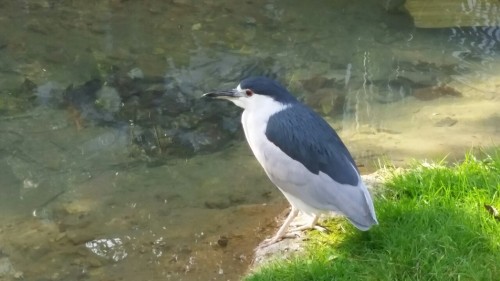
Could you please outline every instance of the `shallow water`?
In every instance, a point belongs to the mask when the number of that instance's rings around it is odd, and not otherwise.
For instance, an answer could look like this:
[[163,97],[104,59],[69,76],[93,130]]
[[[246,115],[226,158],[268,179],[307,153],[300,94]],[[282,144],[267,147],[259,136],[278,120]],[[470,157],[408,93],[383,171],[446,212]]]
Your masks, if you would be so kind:
[[268,180],[248,148],[239,127],[239,110],[223,102],[208,102],[199,98],[204,91],[222,87],[234,87],[241,78],[251,75],[268,75],[276,78],[326,118],[344,139],[364,173],[372,171],[382,162],[403,165],[412,159],[458,158],[471,148],[498,145],[500,138],[500,43],[497,29],[480,30],[471,28],[417,29],[406,12],[388,7],[386,1],[364,1],[363,5],[344,1],[319,1],[312,5],[302,1],[248,1],[239,3],[228,1],[55,1],[37,0],[0,2],[0,280],[238,280],[252,260],[252,249],[262,240],[274,232],[276,216],[282,214],[288,204]]

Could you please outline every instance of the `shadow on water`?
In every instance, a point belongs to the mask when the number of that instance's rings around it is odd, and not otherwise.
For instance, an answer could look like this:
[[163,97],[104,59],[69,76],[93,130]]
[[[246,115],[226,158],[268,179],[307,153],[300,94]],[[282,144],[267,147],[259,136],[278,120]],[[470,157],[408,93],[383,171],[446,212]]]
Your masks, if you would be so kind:
[[200,97],[204,91],[235,86],[240,79],[253,75],[271,76],[287,86],[295,95],[318,111],[339,131],[364,171],[372,171],[378,158],[384,158],[403,165],[408,159],[460,154],[472,146],[489,146],[499,142],[498,111],[500,89],[498,27],[416,29],[410,15],[399,6],[390,7],[377,1],[355,4],[344,1],[323,1],[315,5],[259,0],[240,3],[213,1],[93,1],[89,2],[32,0],[0,3],[0,211],[0,278],[35,280],[140,280],[237,280],[251,261],[253,246],[274,231],[275,218],[286,206],[284,200],[269,182],[246,146],[239,124],[240,109],[223,102],[210,102]]

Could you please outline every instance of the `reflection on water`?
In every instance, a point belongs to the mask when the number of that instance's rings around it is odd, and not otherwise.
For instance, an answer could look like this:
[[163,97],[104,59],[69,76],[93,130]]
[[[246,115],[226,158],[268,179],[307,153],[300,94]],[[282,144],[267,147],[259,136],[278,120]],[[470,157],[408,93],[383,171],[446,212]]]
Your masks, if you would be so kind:
[[128,254],[123,246],[123,241],[119,238],[114,238],[110,239],[99,239],[91,241],[85,243],[86,248],[87,248],[92,252],[97,255],[101,257],[110,259],[117,262],[126,258]]
[[239,110],[229,104],[209,102],[199,97],[204,91],[235,86],[241,78],[253,75],[266,75],[278,79],[309,105],[326,117],[343,137],[364,171],[371,171],[379,157],[401,164],[412,158],[457,157],[472,146],[491,146],[500,142],[499,94],[500,90],[500,32],[498,26],[455,26],[425,29],[416,28],[408,12],[390,1],[365,1],[361,5],[345,1],[322,1],[315,4],[262,0],[239,3],[215,1],[93,1],[89,2],[32,0],[0,2],[0,279],[55,280],[238,280],[251,261],[253,246],[275,230],[275,218],[287,204],[267,179],[248,149],[239,126]]

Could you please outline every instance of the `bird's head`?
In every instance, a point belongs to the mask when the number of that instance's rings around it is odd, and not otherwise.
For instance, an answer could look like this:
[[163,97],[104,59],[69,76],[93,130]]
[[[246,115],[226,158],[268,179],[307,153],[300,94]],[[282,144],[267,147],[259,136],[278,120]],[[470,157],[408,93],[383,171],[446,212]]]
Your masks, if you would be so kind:
[[244,79],[235,89],[213,91],[205,94],[202,96],[213,98],[226,99],[233,102],[236,105],[245,109],[264,107],[272,103],[279,103],[286,105],[297,101],[286,89],[277,82],[271,79],[264,77],[251,77]]

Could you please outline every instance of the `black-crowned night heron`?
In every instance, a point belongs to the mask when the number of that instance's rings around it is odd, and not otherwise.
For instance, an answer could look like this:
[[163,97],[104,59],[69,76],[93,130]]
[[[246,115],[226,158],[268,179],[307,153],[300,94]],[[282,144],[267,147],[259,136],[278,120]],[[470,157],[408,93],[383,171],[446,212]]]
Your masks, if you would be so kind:
[[210,92],[205,94],[206,97],[226,99],[244,109],[241,119],[246,138],[255,156],[264,169],[270,179],[280,190],[291,204],[292,210],[274,237],[267,240],[263,244],[268,245],[280,240],[284,237],[290,224],[300,211],[312,219],[292,231],[299,231],[315,227],[319,217],[322,213],[331,211],[343,214],[358,229],[365,231],[378,222],[376,216],[372,199],[360,176],[352,156],[337,134],[325,120],[295,98],[283,87],[273,80],[263,77],[252,77],[244,80],[234,89]]

